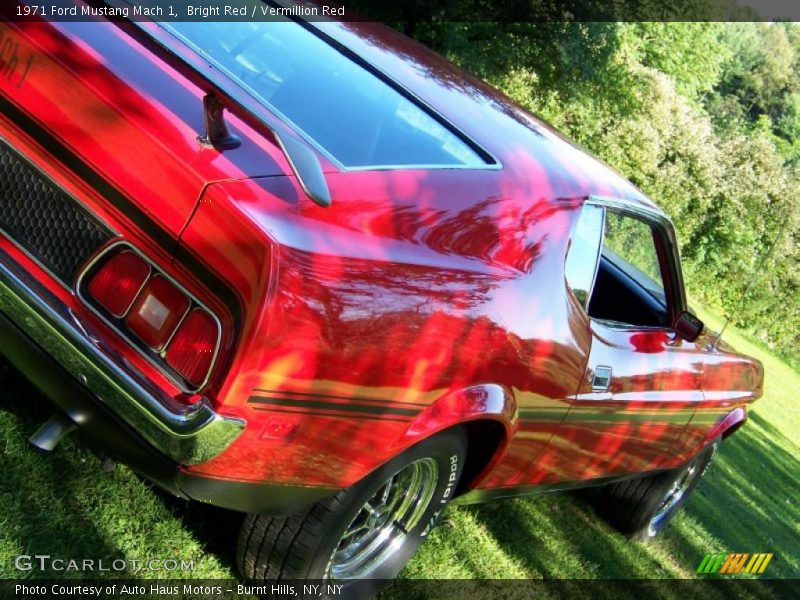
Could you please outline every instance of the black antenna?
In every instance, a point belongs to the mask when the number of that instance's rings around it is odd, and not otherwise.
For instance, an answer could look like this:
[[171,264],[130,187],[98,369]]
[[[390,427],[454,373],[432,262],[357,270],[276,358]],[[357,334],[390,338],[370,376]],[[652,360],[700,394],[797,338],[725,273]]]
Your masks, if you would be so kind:
[[787,223],[791,219],[785,218],[776,236],[767,250],[762,257],[756,269],[753,273],[745,289],[733,309],[726,318],[722,328],[717,335],[711,347],[716,349],[720,340],[732,317],[738,310],[742,303],[754,284],[758,276],[762,271],[766,263],[771,256],[778,242],[782,235]]

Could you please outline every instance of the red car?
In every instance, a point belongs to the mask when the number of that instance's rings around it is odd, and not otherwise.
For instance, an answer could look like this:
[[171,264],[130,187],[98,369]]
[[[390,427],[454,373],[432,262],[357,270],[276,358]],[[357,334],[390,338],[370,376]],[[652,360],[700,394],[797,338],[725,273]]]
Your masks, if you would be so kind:
[[762,365],[723,346],[688,310],[674,229],[666,215],[634,186],[493,90],[421,46],[380,25],[364,23],[170,23],[115,21],[56,23],[34,17],[0,25],[0,317],[2,354],[61,408],[31,439],[47,450],[75,427],[92,444],[176,495],[247,513],[239,539],[239,567],[247,580],[393,578],[416,550],[450,501],[466,503],[556,489],[601,486],[597,510],[623,531],[643,540],[654,536],[693,490],[720,440],[742,425],[762,386]]

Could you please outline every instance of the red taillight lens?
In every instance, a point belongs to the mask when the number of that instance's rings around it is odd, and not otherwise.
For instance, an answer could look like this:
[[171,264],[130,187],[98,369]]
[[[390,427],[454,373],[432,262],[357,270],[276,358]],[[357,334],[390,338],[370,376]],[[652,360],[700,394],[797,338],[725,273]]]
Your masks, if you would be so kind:
[[189,308],[190,300],[183,292],[165,278],[159,275],[155,275],[149,280],[136,300],[125,321],[128,328],[151,348],[157,350],[162,349],[172,335],[178,323]]
[[107,253],[96,260],[78,279],[78,294],[83,301],[88,302],[107,323],[139,352],[177,384],[183,392],[193,394],[207,383],[222,337],[221,324],[217,317],[177,281],[170,278],[141,253],[131,248],[112,245]]
[[88,291],[92,298],[111,314],[116,317],[121,317],[127,312],[150,273],[150,267],[148,263],[133,251],[123,251],[110,259],[95,273],[88,285]]
[[217,324],[214,320],[206,311],[199,309],[194,309],[185,319],[171,341],[165,355],[166,363],[193,385],[200,386],[205,381],[212,364],[217,345],[219,332]]

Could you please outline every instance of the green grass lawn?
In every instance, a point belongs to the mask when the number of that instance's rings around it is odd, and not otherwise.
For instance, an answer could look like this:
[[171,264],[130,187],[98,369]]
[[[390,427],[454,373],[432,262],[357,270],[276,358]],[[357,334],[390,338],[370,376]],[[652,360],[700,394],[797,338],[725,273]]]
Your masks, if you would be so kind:
[[[766,369],[765,395],[751,412],[748,424],[723,444],[704,481],[658,542],[648,545],[632,543],[603,525],[581,499],[571,494],[549,494],[483,506],[451,508],[439,528],[403,573],[408,578],[691,578],[705,553],[735,551],[776,553],[764,576],[800,578],[800,410],[793,398],[800,388],[800,374],[764,349],[731,330],[725,337],[739,349],[762,360]],[[0,405],[0,577],[44,576],[38,572],[24,573],[10,568],[16,555],[43,554],[65,558],[174,558],[194,561],[193,578],[225,578],[234,576],[233,548],[239,519],[226,511],[182,503],[150,488],[125,467],[108,474],[101,472],[99,461],[76,441],[69,439],[54,452],[44,455],[31,450],[26,441],[48,414],[47,404],[19,380],[9,378]],[[716,319],[703,315],[713,328],[719,325]],[[126,573],[133,577],[158,575]]]

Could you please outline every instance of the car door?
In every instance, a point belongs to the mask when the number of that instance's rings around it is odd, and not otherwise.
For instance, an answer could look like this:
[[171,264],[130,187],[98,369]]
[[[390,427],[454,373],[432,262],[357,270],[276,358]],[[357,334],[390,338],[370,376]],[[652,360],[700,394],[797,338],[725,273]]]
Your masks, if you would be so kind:
[[571,401],[566,418],[543,455],[538,458],[536,468],[543,470],[541,483],[573,481],[667,467],[679,462],[686,444],[681,435],[702,395],[702,351],[693,343],[680,339],[670,326],[686,304],[674,233],[670,222],[657,211],[643,205],[591,197],[583,208],[575,234],[566,263],[566,277],[573,301],[579,304],[592,340],[584,378]]

